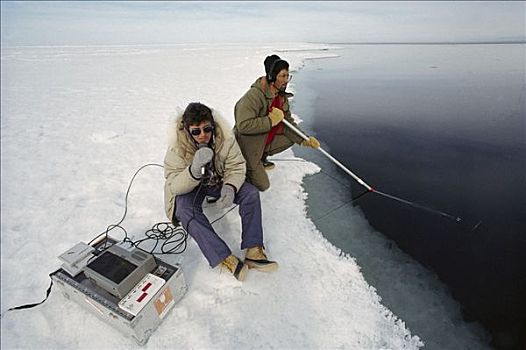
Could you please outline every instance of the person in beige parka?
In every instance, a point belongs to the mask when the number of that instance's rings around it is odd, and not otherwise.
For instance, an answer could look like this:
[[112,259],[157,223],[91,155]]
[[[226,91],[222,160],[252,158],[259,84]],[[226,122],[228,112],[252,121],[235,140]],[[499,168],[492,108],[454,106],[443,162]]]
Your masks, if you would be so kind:
[[[164,162],[165,186],[165,207],[167,216],[175,223],[179,222],[196,242],[211,266],[222,265],[230,270],[239,281],[244,279],[248,268],[269,272],[277,269],[278,265],[275,261],[269,261],[264,251],[261,211],[259,192],[253,185],[246,181],[246,164],[238,145],[230,130],[226,128],[218,115],[205,105],[200,103],[189,103],[183,114],[178,117],[173,131],[174,137],[167,151]],[[247,249],[244,261],[233,255],[230,249],[214,230],[202,209],[202,204],[206,196],[217,198],[217,205],[221,207],[231,207],[234,203],[238,205],[242,224],[242,236],[241,249]]]

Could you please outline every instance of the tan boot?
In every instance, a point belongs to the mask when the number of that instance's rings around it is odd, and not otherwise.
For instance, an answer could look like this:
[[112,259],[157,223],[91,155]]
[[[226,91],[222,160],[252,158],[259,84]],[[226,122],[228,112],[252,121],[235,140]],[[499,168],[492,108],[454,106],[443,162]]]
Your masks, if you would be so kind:
[[252,248],[248,248],[246,254],[245,260],[245,264],[250,268],[254,268],[259,271],[266,272],[272,272],[278,269],[278,263],[274,261],[269,261],[264,251],[263,247],[254,247]]
[[241,261],[240,259],[233,255],[230,255],[221,262],[221,266],[229,270],[234,276],[234,277],[240,281],[242,281],[245,279],[247,271],[248,271],[248,266]]

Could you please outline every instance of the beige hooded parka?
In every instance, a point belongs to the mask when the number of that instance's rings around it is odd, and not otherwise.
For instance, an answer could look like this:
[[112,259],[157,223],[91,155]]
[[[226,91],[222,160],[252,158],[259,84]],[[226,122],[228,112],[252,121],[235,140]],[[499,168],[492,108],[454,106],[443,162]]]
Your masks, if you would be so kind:
[[[171,125],[170,134],[171,141],[166,154],[164,162],[164,175],[166,180],[164,188],[165,208],[166,214],[171,221],[175,210],[175,196],[191,192],[201,182],[195,179],[190,173],[189,169],[195,153],[198,148],[193,139],[186,129],[184,129],[181,112],[176,118],[175,123]],[[234,136],[224,121],[216,111],[212,109],[212,115],[214,119],[215,128],[214,133],[214,164],[218,175],[222,177],[223,183],[227,183],[233,185],[237,189],[241,188],[245,180],[246,172],[246,165],[243,156]]]

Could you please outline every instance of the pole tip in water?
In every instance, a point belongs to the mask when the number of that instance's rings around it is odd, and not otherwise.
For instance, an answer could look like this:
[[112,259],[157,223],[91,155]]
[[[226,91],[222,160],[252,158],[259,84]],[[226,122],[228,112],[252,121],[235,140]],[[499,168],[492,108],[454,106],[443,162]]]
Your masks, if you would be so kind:
[[479,221],[472,229],[471,231],[473,232],[474,231],[481,225],[482,221]]

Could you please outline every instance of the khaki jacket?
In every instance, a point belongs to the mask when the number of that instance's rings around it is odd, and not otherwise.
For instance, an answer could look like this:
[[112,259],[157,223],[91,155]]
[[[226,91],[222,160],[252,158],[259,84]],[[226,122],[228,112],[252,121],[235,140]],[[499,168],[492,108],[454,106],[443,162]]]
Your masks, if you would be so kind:
[[[166,179],[164,189],[165,211],[169,219],[172,220],[175,209],[175,196],[191,192],[201,181],[194,179],[190,173],[190,166],[197,148],[190,134],[184,129],[182,119],[182,113],[176,118],[176,122],[171,126],[170,133],[171,141],[165,156],[164,165],[164,175]],[[234,137],[231,132],[217,112],[212,110],[215,124],[214,137],[215,142],[214,147],[214,164],[218,175],[222,177],[224,183],[229,183],[239,190],[245,181],[246,173],[246,164],[239,147]]]
[[[271,94],[269,85],[264,77],[260,77],[252,84],[250,88],[235,105],[235,122],[234,133],[245,158],[247,162],[247,168],[254,169],[261,158],[263,154],[267,135],[271,128],[271,121],[268,115],[268,110],[274,96]],[[304,140],[292,130],[285,126],[284,131],[285,136],[298,145]],[[283,111],[287,120],[297,127],[291,115],[288,97],[285,97]]]

